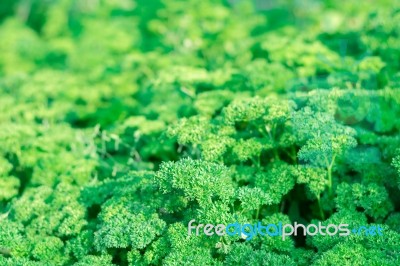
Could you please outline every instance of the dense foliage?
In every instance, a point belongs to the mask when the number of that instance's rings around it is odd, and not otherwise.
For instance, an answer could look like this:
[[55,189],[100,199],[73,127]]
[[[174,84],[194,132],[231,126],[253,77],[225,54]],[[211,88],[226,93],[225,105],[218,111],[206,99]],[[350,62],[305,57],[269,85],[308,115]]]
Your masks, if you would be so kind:
[[[2,0],[0,6],[0,265],[305,265],[400,265],[400,4],[396,1],[366,1],[365,5],[356,0],[340,1],[258,1],[186,0],[83,0]],[[381,225],[385,235],[377,237],[354,235],[347,237],[299,236],[286,239],[257,237],[250,241],[233,237],[188,236],[187,225],[191,219],[204,223],[258,222],[345,223],[353,225]]]

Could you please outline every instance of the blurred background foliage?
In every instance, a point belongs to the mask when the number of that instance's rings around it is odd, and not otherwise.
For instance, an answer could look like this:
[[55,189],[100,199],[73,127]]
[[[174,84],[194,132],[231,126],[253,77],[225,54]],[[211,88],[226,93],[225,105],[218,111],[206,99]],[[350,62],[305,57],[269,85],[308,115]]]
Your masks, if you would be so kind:
[[[211,104],[210,100],[216,97],[226,104],[234,98],[228,91],[249,96],[279,94],[286,92],[307,91],[317,88],[346,87],[361,87],[372,90],[389,86],[398,86],[400,77],[398,73],[399,51],[399,15],[397,2],[383,1],[362,5],[353,0],[344,2],[307,0],[301,1],[183,1],[77,0],[26,0],[12,1],[2,0],[0,6],[0,68],[3,108],[10,112],[17,112],[4,107],[23,103],[25,110],[32,110],[30,115],[19,111],[21,115],[29,116],[31,121],[64,122],[78,128],[100,126],[101,130],[113,130],[121,137],[124,130],[138,127],[147,128],[146,123],[154,129],[146,134],[158,136],[168,124],[179,118],[194,115]],[[144,157],[152,157],[154,162],[176,157],[170,144],[165,143],[162,152],[156,149]],[[128,147],[153,142],[142,136],[133,144],[129,136]],[[141,123],[133,122],[133,117],[140,117]]]

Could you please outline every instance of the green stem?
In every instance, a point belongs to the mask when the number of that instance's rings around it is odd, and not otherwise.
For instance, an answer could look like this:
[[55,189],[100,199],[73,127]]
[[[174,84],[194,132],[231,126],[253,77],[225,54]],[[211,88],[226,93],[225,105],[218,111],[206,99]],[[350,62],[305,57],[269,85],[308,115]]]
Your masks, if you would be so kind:
[[292,152],[293,160],[295,164],[298,164],[298,161],[296,151],[295,146],[292,145],[291,148]]
[[271,132],[268,130],[266,130],[267,135],[263,130],[259,129],[259,131],[263,137],[269,138],[271,141],[273,146],[273,150],[274,158],[275,160],[279,160],[279,154],[275,144],[275,138],[274,140],[275,132],[275,127],[271,127],[273,128],[271,130],[273,131],[271,135]]
[[254,165],[259,168],[261,165],[260,157],[259,155],[257,159],[253,157],[251,157],[251,160],[253,164]]
[[279,155],[277,150],[275,146],[275,143],[274,145],[273,151],[274,155],[274,158],[277,162],[279,159]]
[[332,168],[330,167],[329,166],[327,170],[328,172],[328,181],[329,195],[332,196],[333,194],[333,189],[332,174]]
[[332,197],[333,195],[333,187],[332,172],[333,166],[335,162],[336,156],[336,154],[334,154],[330,163],[327,167],[328,182],[329,192],[329,196]]
[[325,216],[323,211],[322,208],[319,194],[317,198],[317,199],[320,215],[321,219],[324,220],[325,220]]
[[262,207],[259,207],[256,211],[256,220],[258,220],[259,216],[260,208]]
[[285,208],[285,200],[282,200],[280,208],[280,212],[283,213]]

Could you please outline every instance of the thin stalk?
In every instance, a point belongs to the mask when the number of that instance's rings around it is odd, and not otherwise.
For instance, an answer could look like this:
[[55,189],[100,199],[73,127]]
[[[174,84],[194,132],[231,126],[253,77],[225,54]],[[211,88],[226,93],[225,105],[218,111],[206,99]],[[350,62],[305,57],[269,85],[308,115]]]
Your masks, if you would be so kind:
[[319,194],[317,198],[317,199],[320,215],[321,219],[324,220],[325,220],[325,216],[323,211],[322,208]]
[[328,183],[329,195],[332,196],[333,194],[333,188],[332,173],[332,168],[330,167],[327,168],[328,174]]
[[332,172],[333,166],[336,158],[336,154],[334,154],[330,163],[327,167],[328,182],[329,192],[329,196],[332,197],[333,195],[333,187]]

